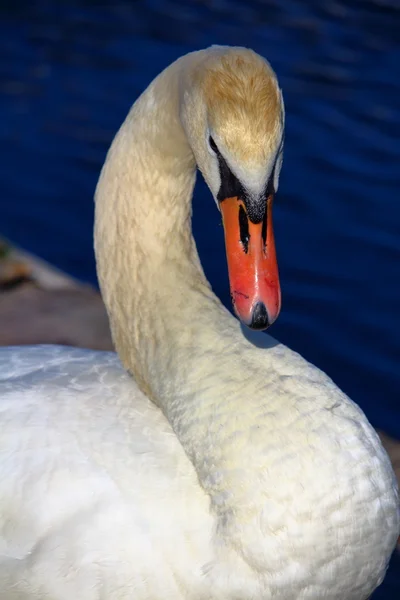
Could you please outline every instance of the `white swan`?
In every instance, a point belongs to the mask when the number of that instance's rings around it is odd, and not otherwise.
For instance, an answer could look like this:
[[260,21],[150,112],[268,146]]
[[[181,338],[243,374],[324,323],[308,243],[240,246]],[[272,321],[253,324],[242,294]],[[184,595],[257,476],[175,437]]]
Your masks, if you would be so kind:
[[245,338],[240,325],[214,296],[203,274],[191,233],[191,198],[197,162],[223,214],[232,292],[240,318],[261,328],[278,316],[280,297],[270,218],[272,195],[277,186],[282,149],[283,107],[276,79],[267,62],[247,49],[214,48],[185,56],[163,72],[133,106],[107,157],[96,194],[96,248],[99,277],[120,359],[136,380],[126,373],[114,354],[55,347],[8,348],[0,350],[0,597],[5,600],[175,600],[308,599],[365,600],[382,580],[399,531],[397,486],[388,457],[364,415],[323,373],[283,345],[256,331],[256,343]]

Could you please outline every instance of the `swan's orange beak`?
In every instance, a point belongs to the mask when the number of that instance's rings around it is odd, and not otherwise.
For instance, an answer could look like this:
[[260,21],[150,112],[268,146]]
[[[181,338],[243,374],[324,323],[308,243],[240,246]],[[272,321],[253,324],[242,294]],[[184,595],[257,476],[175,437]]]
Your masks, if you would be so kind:
[[250,221],[244,202],[237,197],[226,198],[220,204],[224,228],[231,296],[235,312],[241,321],[251,328],[261,330],[270,326],[278,317],[281,305],[281,295],[272,220],[272,210],[273,194],[267,198],[266,214],[262,222],[255,224]]

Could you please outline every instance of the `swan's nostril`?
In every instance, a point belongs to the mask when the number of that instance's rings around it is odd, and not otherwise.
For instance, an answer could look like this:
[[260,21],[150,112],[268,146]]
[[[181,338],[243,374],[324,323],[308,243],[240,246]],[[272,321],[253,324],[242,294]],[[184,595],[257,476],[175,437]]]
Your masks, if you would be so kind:
[[249,326],[252,329],[258,330],[262,330],[268,328],[270,324],[269,322],[268,315],[265,304],[262,302],[258,302],[254,307],[252,313],[252,317],[251,322]]
[[263,218],[262,227],[262,238],[264,251],[266,250],[267,242],[267,215],[268,215],[267,211],[265,211],[264,220]]
[[239,221],[240,237],[243,249],[246,254],[248,253],[248,248],[250,237],[249,229],[248,218],[244,209],[242,205],[240,205],[239,212]]

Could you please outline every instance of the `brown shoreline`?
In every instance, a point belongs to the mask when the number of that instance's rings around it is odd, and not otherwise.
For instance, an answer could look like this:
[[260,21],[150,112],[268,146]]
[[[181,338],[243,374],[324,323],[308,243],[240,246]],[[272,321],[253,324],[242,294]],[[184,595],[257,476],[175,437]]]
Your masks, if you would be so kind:
[[8,242],[0,240],[0,345],[21,345],[42,343],[70,345],[101,350],[113,350],[107,315],[99,293],[91,286],[82,284],[43,261],[13,246]]

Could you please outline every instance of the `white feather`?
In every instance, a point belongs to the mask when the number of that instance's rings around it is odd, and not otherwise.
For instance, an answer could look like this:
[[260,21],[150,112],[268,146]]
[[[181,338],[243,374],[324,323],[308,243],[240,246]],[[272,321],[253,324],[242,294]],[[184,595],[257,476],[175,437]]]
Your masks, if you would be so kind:
[[[190,204],[195,164],[179,121],[176,85],[182,70],[193,68],[197,54],[182,59],[161,75],[135,105],[109,152],[96,195],[96,249],[100,279],[119,353],[125,366],[135,375],[136,382],[121,365],[117,355],[57,347],[0,348],[0,592],[3,600],[300,600],[365,600],[382,580],[399,531],[397,486],[389,459],[363,413],[324,374],[268,335],[244,334],[239,324],[218,302],[205,279],[190,231]],[[209,154],[201,125],[204,155]]]

